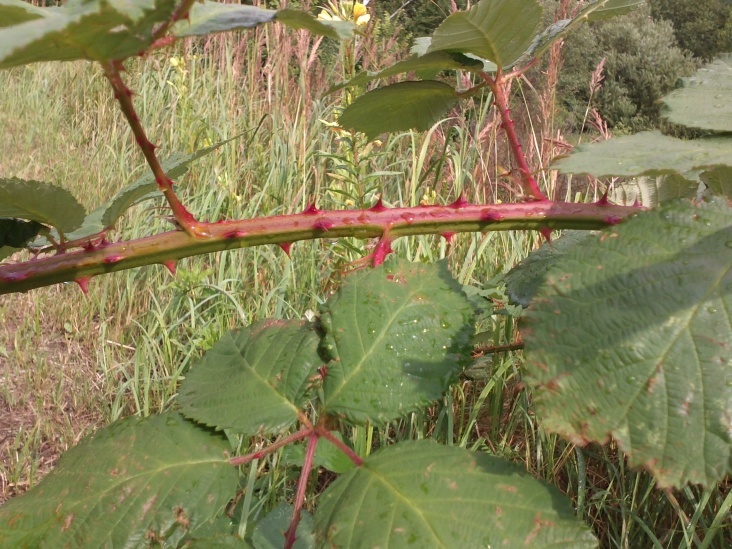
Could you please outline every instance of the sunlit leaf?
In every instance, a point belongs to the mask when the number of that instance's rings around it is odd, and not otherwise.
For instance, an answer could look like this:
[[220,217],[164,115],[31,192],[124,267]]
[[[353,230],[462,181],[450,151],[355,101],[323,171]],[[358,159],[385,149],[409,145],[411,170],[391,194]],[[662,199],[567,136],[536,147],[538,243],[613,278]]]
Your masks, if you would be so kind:
[[433,33],[431,43],[427,51],[431,52],[444,50],[473,55],[493,62],[502,67],[509,67],[521,57],[535,38],[542,19],[543,7],[535,0],[482,0],[469,10],[456,12],[449,16]]
[[597,177],[620,176],[656,175],[676,173],[680,174],[713,167],[732,164],[732,139],[719,137],[689,140],[683,140],[664,135],[658,131],[640,133],[591,144],[580,145],[571,154],[556,161],[552,166],[564,173],[587,174]]
[[500,458],[455,447],[441,446],[431,440],[400,443],[369,456],[362,466],[340,477],[322,493],[315,516],[317,542],[324,547],[350,547],[356,539],[360,547],[485,547],[588,548],[597,546],[597,541],[582,520],[577,518],[569,500],[557,489],[532,477],[524,468]]
[[63,455],[55,469],[34,488],[0,506],[0,547],[128,547],[146,545],[151,539],[173,547],[187,533],[217,514],[237,489],[237,470],[228,463],[227,452],[230,447],[225,437],[210,432],[186,420],[175,412],[146,418],[130,418],[116,422],[85,439]]
[[371,91],[359,97],[345,109],[339,119],[340,126],[364,133],[370,140],[382,133],[414,129],[424,132],[441,119],[450,108],[457,102],[458,96],[455,90],[449,85],[435,81],[425,81],[403,82]]
[[307,29],[311,34],[321,35],[338,40],[353,39],[355,28],[355,24],[349,21],[338,21],[320,20],[306,12],[300,10],[284,9],[278,11],[275,16],[276,20],[294,29]]
[[208,0],[200,3],[194,3],[189,13],[189,20],[181,20],[174,25],[172,30],[173,34],[182,37],[186,36],[203,35],[240,29],[251,28],[263,23],[273,21],[277,11],[244,4],[227,4]]
[[20,0],[0,0],[0,28],[8,27],[39,18],[44,17],[47,11],[30,3]]
[[320,340],[312,325],[303,321],[265,320],[245,329],[226,333],[187,374],[181,387],[178,401],[183,414],[195,420],[219,428],[227,428],[239,433],[279,432],[296,422],[298,409],[305,403],[310,379],[323,363],[317,351]]
[[0,180],[0,217],[25,219],[52,226],[63,232],[68,232],[79,226],[84,218],[84,210],[73,195],[67,190],[48,183],[10,178]]
[[142,52],[152,43],[154,29],[161,23],[169,19],[178,3],[174,0],[71,0],[59,8],[44,8],[43,16],[4,29],[0,37],[0,69],[42,61],[65,61],[79,59],[99,60],[120,59]]
[[321,322],[325,331],[324,350],[334,359],[328,364],[324,388],[324,408],[327,413],[341,415],[356,423],[371,421],[382,424],[419,409],[439,398],[466,362],[471,341],[473,309],[461,290],[461,285],[451,277],[445,263],[427,265],[399,260],[389,262],[381,268],[355,273],[347,278],[337,294],[330,299],[323,308]]
[[527,369],[535,389],[535,404],[545,426],[580,444],[614,438],[633,466],[644,466],[655,475],[661,488],[696,482],[710,487],[732,471],[732,362],[727,343],[732,340],[732,210],[722,198],[706,204],[675,203],[637,216],[594,237],[583,240],[557,261],[529,311],[530,327],[525,333]]
[[672,122],[689,127],[722,132],[732,132],[732,79],[732,54],[726,54],[702,68],[693,77],[681,79],[682,86],[663,98],[663,105],[662,114]]

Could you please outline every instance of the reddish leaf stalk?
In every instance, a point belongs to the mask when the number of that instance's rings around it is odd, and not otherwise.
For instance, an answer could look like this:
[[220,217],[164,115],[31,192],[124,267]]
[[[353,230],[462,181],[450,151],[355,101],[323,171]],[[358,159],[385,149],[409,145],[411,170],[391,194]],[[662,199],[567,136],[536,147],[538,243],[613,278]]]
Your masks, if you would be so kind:
[[208,236],[204,225],[198,222],[180,201],[173,189],[173,182],[168,178],[159,161],[155,152],[155,147],[149,140],[136,112],[131,98],[132,94],[131,90],[127,87],[122,79],[120,72],[122,68],[121,62],[115,61],[103,63],[105,74],[113,89],[114,96],[120,107],[151,170],[172,211],[174,218],[182,228],[192,236]]
[[291,523],[285,535],[286,536],[285,549],[291,549],[296,541],[296,532],[301,516],[301,512],[304,502],[308,479],[313,466],[315,452],[319,437],[317,433],[311,432],[309,436],[305,457],[298,484],[293,516]]
[[507,79],[499,71],[494,79],[486,73],[481,73],[483,78],[491,89],[494,96],[494,103],[499,112],[502,122],[502,128],[505,133],[521,175],[521,182],[524,193],[535,200],[546,201],[547,197],[541,190],[532,174],[516,132],[513,121],[511,117],[504,85]]
[[[382,211],[364,210],[338,210],[199,224],[210,236],[206,238],[196,238],[182,231],[173,231],[133,240],[107,244],[103,247],[42,257],[21,263],[0,265],[0,294],[20,292],[57,283],[153,264],[162,264],[182,258],[208,253],[266,244],[275,244],[323,238],[353,237],[365,239],[381,237],[388,228],[390,239],[411,235],[474,232],[501,230],[579,229],[586,230],[605,228],[639,211],[634,207],[535,201],[518,204],[448,206],[425,206],[413,208],[386,208]],[[328,225],[328,231],[321,230],[324,224]]]
[[364,460],[343,442],[337,438],[326,428],[322,426],[317,426],[315,429],[317,434],[322,437],[332,444],[349,457],[356,466],[361,466]]
[[260,459],[265,456],[286,445],[305,438],[313,433],[313,428],[312,427],[306,427],[290,435],[267,446],[259,451],[242,456],[238,456],[230,459],[229,463],[234,466],[242,465],[250,462],[256,459]]

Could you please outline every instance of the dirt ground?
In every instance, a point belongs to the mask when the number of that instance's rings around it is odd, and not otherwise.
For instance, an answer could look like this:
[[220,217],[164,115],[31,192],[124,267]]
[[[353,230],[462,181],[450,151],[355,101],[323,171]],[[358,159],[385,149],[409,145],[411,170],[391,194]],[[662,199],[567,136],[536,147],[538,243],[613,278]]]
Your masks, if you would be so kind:
[[102,423],[104,416],[99,398],[103,396],[103,378],[95,369],[94,353],[71,323],[58,320],[54,311],[48,312],[49,299],[53,301],[54,293],[65,290],[56,288],[31,293],[0,296],[0,504],[37,483],[53,466],[63,452]]

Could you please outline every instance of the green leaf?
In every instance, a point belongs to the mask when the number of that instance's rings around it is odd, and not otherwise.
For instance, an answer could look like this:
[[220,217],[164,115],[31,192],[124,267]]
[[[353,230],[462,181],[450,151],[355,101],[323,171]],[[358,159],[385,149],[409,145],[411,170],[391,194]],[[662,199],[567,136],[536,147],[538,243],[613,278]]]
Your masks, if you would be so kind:
[[274,433],[287,428],[297,420],[297,413],[307,400],[309,379],[323,363],[317,352],[320,340],[312,325],[303,321],[291,320],[265,320],[242,330],[227,332],[187,374],[181,387],[178,401],[183,414],[206,425],[230,429],[238,433],[256,434],[260,432]]
[[55,469],[32,490],[5,503],[0,509],[0,547],[66,547],[91,546],[126,547],[144,545],[152,539],[173,547],[187,533],[218,513],[237,489],[237,471],[228,462],[226,454],[230,447],[225,438],[202,429],[174,412],[146,418],[130,418],[116,422],[88,437],[63,455]]
[[0,28],[8,27],[39,18],[44,17],[48,11],[21,0],[0,0]]
[[472,71],[483,71],[483,62],[470,58],[458,53],[439,51],[423,55],[414,55],[408,59],[399,62],[381,71],[366,71],[360,73],[350,80],[332,87],[328,93],[336,91],[345,87],[362,86],[374,80],[385,78],[403,73],[425,71],[438,71],[450,69]]
[[325,332],[324,349],[331,357],[324,385],[324,409],[326,413],[344,415],[350,422],[361,423],[369,421],[382,424],[422,408],[441,396],[465,363],[471,345],[473,309],[461,289],[461,285],[451,277],[445,263],[426,265],[399,260],[389,262],[380,268],[356,273],[348,277],[336,295],[327,302],[322,311],[321,323]]
[[178,21],[172,28],[172,33],[179,37],[203,35],[240,29],[251,28],[263,23],[273,21],[277,12],[276,11],[243,4],[227,4],[211,1],[193,4],[189,14],[189,20]]
[[449,85],[435,81],[428,80],[415,82],[403,82],[371,91],[358,98],[344,110],[339,119],[339,123],[342,127],[362,132],[369,139],[373,139],[382,133],[415,129],[419,131],[426,131],[432,126],[457,102],[458,96],[455,90]]
[[701,173],[700,178],[708,187],[715,194],[732,198],[732,167],[724,166],[725,167],[720,167]]
[[0,247],[22,248],[25,244],[37,235],[44,226],[34,221],[25,221],[17,219],[0,218]]
[[342,476],[329,486],[322,495],[315,516],[317,540],[320,546],[349,547],[355,539],[361,547],[552,547],[573,548],[596,547],[597,541],[582,520],[577,518],[569,500],[556,488],[534,478],[521,467],[500,458],[455,447],[441,446],[431,440],[402,443],[386,448],[366,458],[362,466]]
[[518,304],[524,307],[528,307],[535,294],[543,283],[548,269],[569,251],[573,249],[577,243],[588,237],[588,231],[565,231],[561,237],[549,243],[545,243],[531,253],[505,275],[505,281],[507,288],[507,293],[512,303]]
[[277,11],[275,18],[276,20],[294,29],[305,29],[314,34],[321,35],[338,40],[345,40],[353,38],[356,26],[351,21],[336,21],[320,20],[308,13],[300,10],[285,9]]
[[[294,506],[287,503],[282,503],[263,519],[257,523],[252,534],[252,541],[255,549],[280,549],[284,546],[285,534],[289,527],[294,511]],[[293,547],[297,549],[315,549],[314,522],[311,514],[303,510],[301,514],[301,519],[296,532],[297,539]]]
[[635,203],[645,207],[654,207],[678,199],[695,197],[699,191],[700,182],[697,174],[687,174],[689,178],[676,174],[669,174],[653,177],[641,176],[625,182],[615,184],[608,194],[610,202],[617,204],[631,205]]
[[553,163],[552,167],[564,173],[585,174],[597,177],[678,174],[724,165],[732,165],[732,139],[721,137],[699,139],[686,141],[664,135],[656,131],[652,131],[612,139],[597,143],[580,145],[568,156],[564,157]]
[[10,178],[0,180],[0,217],[24,219],[55,227],[63,233],[71,231],[80,225],[84,218],[84,210],[73,195],[65,189],[47,183]]
[[177,5],[176,0],[71,0],[60,8],[45,8],[43,17],[5,28],[0,36],[0,69],[42,61],[66,61],[79,59],[98,60],[121,59],[143,52],[151,43],[153,30],[161,23],[169,19]]
[[682,79],[682,87],[672,92],[663,98],[663,105],[662,114],[672,122],[689,127],[722,132],[732,132],[732,74],[732,53],[724,55],[708,65],[702,68],[692,77]]
[[493,62],[502,67],[510,67],[520,58],[531,44],[535,37],[542,19],[543,7],[535,0],[482,0],[467,11],[460,11],[452,14],[434,31],[428,52],[444,50],[474,55]]
[[527,370],[536,389],[535,402],[547,428],[566,435],[575,443],[602,442],[612,435],[633,466],[644,466],[655,475],[661,488],[697,482],[710,487],[732,471],[732,362],[728,348],[732,339],[732,210],[723,199],[694,206],[684,201],[642,214],[573,247],[548,274],[547,283],[534,299],[526,341]]

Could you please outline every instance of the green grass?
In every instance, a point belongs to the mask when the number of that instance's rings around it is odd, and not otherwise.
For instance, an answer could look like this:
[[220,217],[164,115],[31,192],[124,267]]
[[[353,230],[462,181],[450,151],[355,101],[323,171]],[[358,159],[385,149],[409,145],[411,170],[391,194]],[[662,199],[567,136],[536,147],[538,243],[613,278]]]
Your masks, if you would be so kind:
[[[237,38],[210,38],[130,62],[128,77],[143,124],[163,154],[192,151],[244,132],[244,136],[196,163],[176,187],[194,214],[208,220],[294,213],[314,200],[323,208],[345,207],[362,200],[368,205],[380,195],[390,205],[417,205],[422,201],[451,202],[462,192],[470,201],[506,200],[512,181],[501,174],[511,164],[488,101],[467,106],[426,134],[397,134],[378,144],[367,144],[327,128],[340,99],[324,93],[340,71],[333,46],[320,45],[321,60],[307,66],[316,45],[273,25]],[[371,243],[345,239],[297,243],[289,259],[278,247],[262,247],[182,260],[174,278],[161,266],[134,270],[92,280],[87,298],[72,284],[0,298],[0,418],[0,450],[0,501],[21,492],[38,481],[60,453],[96,427],[125,415],[158,413],[174,403],[179,379],[224,331],[266,317],[299,318],[332,291],[346,268],[367,253]],[[729,481],[707,492],[692,487],[672,494],[659,491],[650,476],[629,470],[613,444],[580,449],[543,430],[532,410],[530,393],[523,385],[520,352],[479,358],[480,375],[462,380],[441,402],[386,429],[359,428],[345,434],[358,452],[367,453],[379,445],[405,439],[432,437],[442,442],[500,455],[523,464],[535,475],[557,485],[572,498],[605,547],[696,547],[708,539],[712,548],[732,545],[728,512],[731,500]],[[99,70],[85,62],[35,66],[0,72],[0,174],[60,183],[73,191],[89,210],[144,173],[143,160]],[[449,247],[444,239],[428,236],[397,240],[395,252],[418,262],[446,258],[459,282],[492,286],[492,280],[518,262],[539,241],[536,234],[510,232],[459,235]],[[242,470],[243,495],[233,513],[251,517],[293,494],[298,472],[276,452]],[[145,203],[128,212],[112,238],[131,238],[171,228],[161,203]],[[522,98],[526,111],[516,108],[517,124],[537,163],[543,129],[529,99]],[[483,321],[496,345],[514,342],[518,336],[514,318],[496,315]],[[591,198],[592,189],[563,182],[562,196]],[[264,440],[241,440],[242,451]],[[547,175],[545,186],[559,184]]]

